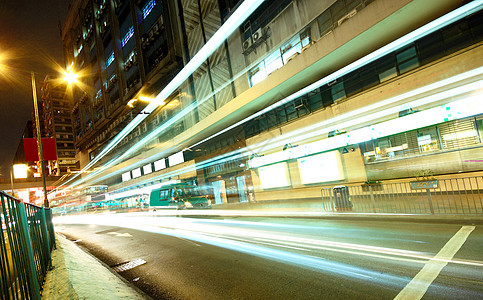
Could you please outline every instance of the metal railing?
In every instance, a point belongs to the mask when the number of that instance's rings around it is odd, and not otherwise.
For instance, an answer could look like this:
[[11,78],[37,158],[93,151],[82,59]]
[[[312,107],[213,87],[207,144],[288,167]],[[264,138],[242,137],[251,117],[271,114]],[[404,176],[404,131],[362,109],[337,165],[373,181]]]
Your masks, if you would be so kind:
[[323,204],[322,209],[326,211],[349,211],[367,213],[392,213],[415,214],[483,214],[483,176],[475,177],[458,178],[394,183],[378,183],[330,187],[321,190]]
[[0,208],[0,224],[2,228],[2,233],[0,236],[0,251],[1,255],[0,266],[0,299],[40,299],[40,291],[47,272],[51,267],[51,250],[55,245],[55,241],[54,230],[52,220],[52,214],[50,209],[36,206],[31,204],[25,203],[1,191],[0,192],[1,203]]

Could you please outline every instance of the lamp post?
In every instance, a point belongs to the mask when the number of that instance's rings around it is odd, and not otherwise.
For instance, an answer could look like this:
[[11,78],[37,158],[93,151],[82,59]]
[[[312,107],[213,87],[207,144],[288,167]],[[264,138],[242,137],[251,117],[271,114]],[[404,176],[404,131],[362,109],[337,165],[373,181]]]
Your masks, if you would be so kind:
[[[32,87],[33,95],[34,109],[36,129],[38,149],[39,153],[39,157],[41,164],[41,170],[43,187],[44,199],[44,207],[49,207],[49,201],[47,197],[46,181],[45,174],[45,166],[43,148],[40,127],[40,121],[38,109],[38,105],[36,89],[35,75],[33,71],[31,73]],[[65,75],[64,80],[69,83],[73,83],[77,81],[77,75],[70,71],[63,74]]]
[[47,196],[46,184],[45,171],[45,167],[43,149],[42,141],[41,137],[40,124],[38,108],[37,96],[36,89],[35,76],[34,72],[31,72],[32,87],[33,93],[34,110],[35,118],[36,129],[38,149],[39,151],[39,157],[41,164],[41,170],[43,187],[44,197],[44,205],[45,207],[49,207],[49,202]]

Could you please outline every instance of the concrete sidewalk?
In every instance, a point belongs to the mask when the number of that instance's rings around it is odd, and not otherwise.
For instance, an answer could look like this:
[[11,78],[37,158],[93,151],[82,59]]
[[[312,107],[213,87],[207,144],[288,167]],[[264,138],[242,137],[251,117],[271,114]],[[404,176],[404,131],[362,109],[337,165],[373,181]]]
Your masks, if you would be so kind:
[[53,269],[47,272],[46,278],[43,287],[41,299],[96,299],[151,299],[119,276],[98,260],[61,235],[57,234],[56,239],[57,248],[52,251],[52,261]]

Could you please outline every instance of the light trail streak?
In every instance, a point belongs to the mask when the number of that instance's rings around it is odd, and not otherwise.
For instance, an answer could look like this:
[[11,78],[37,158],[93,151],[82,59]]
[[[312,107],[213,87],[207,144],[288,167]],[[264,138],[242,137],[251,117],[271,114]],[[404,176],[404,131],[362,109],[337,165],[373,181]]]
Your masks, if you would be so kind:
[[[386,54],[394,51],[403,46],[437,30],[451,23],[461,19],[481,9],[483,4],[483,0],[478,0],[465,5],[425,25],[412,32],[348,65],[291,95],[268,107],[244,119],[193,145],[189,147],[192,148],[208,140],[240,125],[275,108],[301,96],[345,74],[379,58]],[[96,171],[83,178],[79,184],[88,180],[98,175],[104,170],[117,163],[129,154],[138,149],[148,141],[155,137],[161,132],[160,128],[165,129],[179,119],[172,118],[173,122],[168,121],[167,126],[161,126],[131,148],[131,150],[125,153],[120,157],[109,162],[99,170]],[[151,113],[155,108],[155,103],[163,101],[161,95],[164,90],[156,98],[157,100],[145,109]],[[157,159],[166,153],[167,149],[159,153]],[[117,143],[134,128],[133,126],[125,135],[121,137]],[[143,159],[143,161],[135,165],[139,166],[146,163]],[[83,169],[87,169],[92,165],[88,165]],[[76,177],[72,177],[66,184]],[[96,158],[95,163],[100,159]],[[227,22],[222,27],[229,23]],[[240,7],[236,12],[240,10]]]
[[130,222],[119,220],[115,221],[112,219],[108,221],[104,218],[98,222],[93,220],[93,218],[86,218],[85,221],[91,221],[83,224],[94,224],[112,226],[116,226],[149,232],[181,238],[230,250],[284,263],[307,268],[319,271],[338,274],[349,277],[362,278],[377,278],[379,283],[394,286],[392,285],[400,286],[405,285],[406,280],[402,277],[378,272],[367,269],[336,262],[328,261],[320,258],[274,249],[252,244],[205,235],[182,229],[171,229],[161,228],[155,225]]
[[[483,262],[441,258],[415,251],[359,244],[289,236],[285,230],[279,233],[267,233],[264,229],[265,225],[254,222],[251,224],[261,229],[242,229],[223,226],[223,223],[228,224],[240,224],[235,221],[224,220],[220,222],[214,220],[210,220],[208,225],[196,219],[164,218],[149,218],[149,215],[142,217],[134,217],[130,215],[123,216],[115,215],[107,216],[105,215],[101,217],[91,216],[62,217],[64,218],[55,220],[56,223],[86,224],[95,224],[111,226],[116,226],[147,231],[151,228],[155,228],[178,234],[182,233],[181,238],[190,239],[185,233],[193,234],[199,236],[207,236],[220,239],[228,239],[250,243],[262,241],[267,245],[305,251],[310,249],[321,250],[350,254],[357,256],[364,256],[387,260],[408,262],[424,264],[431,260],[446,263],[483,267]],[[292,226],[290,225],[285,225],[284,228]],[[216,225],[216,223],[222,223],[221,225]]]
[[[110,151],[152,112],[156,109],[156,107],[168,97],[214,52],[252,13],[262,4],[264,0],[244,0],[240,5],[225,22],[206,43],[175,77],[153,100],[144,110],[147,114],[139,114],[117,135],[109,143],[100,153],[81,170],[81,172],[89,169]],[[79,183],[70,185],[75,186],[87,180],[93,175],[90,173],[85,179],[81,179]],[[65,182],[64,185],[75,179],[80,174],[76,174],[74,177]]]
[[[401,110],[398,105],[378,112],[375,108],[381,108],[393,103],[397,103],[406,99],[413,99],[443,87],[480,76],[483,72],[483,67],[475,69],[417,89],[372,105],[367,108],[361,109],[317,123],[289,133],[275,137],[271,140],[269,145],[262,143],[254,144],[204,161],[195,165],[172,171],[136,184],[141,185],[165,178],[173,177],[188,172],[220,163],[225,158],[232,160],[248,156],[259,151],[267,152],[281,147],[288,142],[295,143],[317,137],[329,132],[335,128],[344,129],[369,123],[373,120],[396,114]],[[374,126],[360,128],[343,136],[324,139],[317,142],[319,152],[353,144],[357,144],[368,140],[415,129],[426,126],[433,125],[432,118],[427,118],[431,114],[431,110],[427,110],[383,123],[376,125],[381,128],[388,128],[396,126],[389,126],[390,122],[397,122],[405,120],[406,127],[397,126],[397,130],[390,132],[386,131],[384,135],[370,137],[363,133]],[[483,84],[483,80],[479,80],[409,102],[404,102],[413,107],[418,107],[441,101],[480,89]],[[483,101],[480,96],[475,96],[455,103],[471,102],[473,114],[482,113],[477,110]],[[127,171],[123,169],[93,181],[101,182],[114,174]],[[430,123],[421,125],[421,122],[413,122],[408,120],[416,118]],[[357,115],[365,113],[376,110],[376,112],[357,118]],[[431,109],[437,113],[439,107]],[[344,138],[349,134],[352,138]],[[424,113],[426,117],[419,117]],[[372,134],[375,130],[369,130]],[[335,123],[338,125],[330,125]]]

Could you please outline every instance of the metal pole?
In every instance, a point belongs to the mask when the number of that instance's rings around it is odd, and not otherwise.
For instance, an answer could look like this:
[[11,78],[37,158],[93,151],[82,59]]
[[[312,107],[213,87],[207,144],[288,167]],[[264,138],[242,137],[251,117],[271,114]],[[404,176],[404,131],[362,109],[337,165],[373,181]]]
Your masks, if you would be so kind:
[[11,169],[10,172],[11,185],[12,195],[11,193],[12,197],[15,197],[14,190],[14,185],[13,176],[13,172]]
[[430,209],[432,215],[434,215],[434,209],[432,201],[431,191],[430,189],[426,189],[427,194],[428,198],[429,205]]
[[44,205],[45,207],[49,207],[49,202],[47,196],[46,184],[45,173],[45,165],[44,161],[43,148],[41,136],[39,116],[37,100],[36,86],[35,81],[35,77],[34,72],[31,72],[32,85],[33,95],[34,107],[36,127],[37,139],[38,146],[39,152],[39,157],[41,164],[41,169],[43,186],[44,196]]

